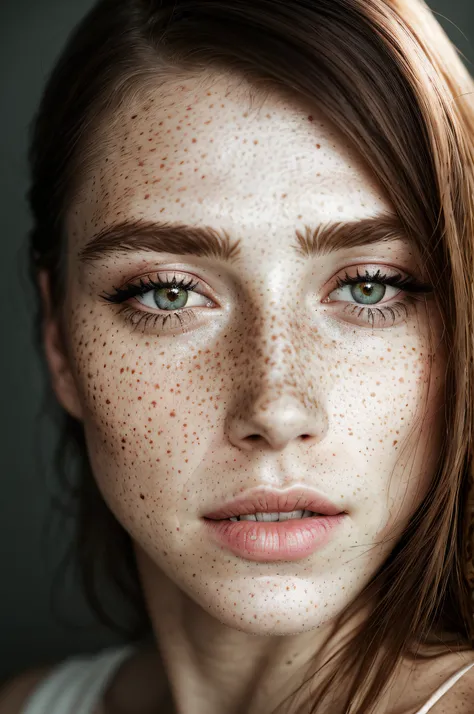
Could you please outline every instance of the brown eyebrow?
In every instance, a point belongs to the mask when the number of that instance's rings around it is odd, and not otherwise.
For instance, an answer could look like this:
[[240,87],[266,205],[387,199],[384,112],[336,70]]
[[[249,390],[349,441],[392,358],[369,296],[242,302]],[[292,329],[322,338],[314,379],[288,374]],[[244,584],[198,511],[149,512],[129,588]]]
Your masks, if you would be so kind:
[[[204,226],[193,226],[181,223],[157,222],[139,219],[123,221],[106,227],[90,239],[78,254],[81,262],[96,261],[108,255],[123,252],[147,251],[204,257],[212,257],[233,263],[238,261],[240,250],[240,239],[232,240],[227,231]],[[332,222],[321,225],[315,229],[305,226],[304,231],[296,230],[297,243],[293,246],[298,254],[304,257],[323,256],[335,250],[348,249],[384,241],[400,240],[405,234],[402,224],[396,215],[388,213],[349,222]]]

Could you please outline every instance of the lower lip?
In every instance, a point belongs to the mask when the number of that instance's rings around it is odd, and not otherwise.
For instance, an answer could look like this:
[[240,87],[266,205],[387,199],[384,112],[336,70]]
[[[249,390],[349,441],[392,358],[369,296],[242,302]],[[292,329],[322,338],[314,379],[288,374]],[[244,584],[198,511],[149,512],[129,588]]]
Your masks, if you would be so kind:
[[291,519],[286,521],[264,522],[203,519],[217,543],[240,557],[255,561],[292,561],[301,559],[310,555],[327,544],[337,528],[347,515],[343,513],[332,516],[317,516],[300,519]]

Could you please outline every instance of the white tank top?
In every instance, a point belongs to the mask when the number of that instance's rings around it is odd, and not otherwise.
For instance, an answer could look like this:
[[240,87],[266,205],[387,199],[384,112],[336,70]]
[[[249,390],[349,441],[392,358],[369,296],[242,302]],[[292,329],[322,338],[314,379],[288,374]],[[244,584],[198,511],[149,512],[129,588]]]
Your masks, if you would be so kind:
[[27,700],[21,714],[93,714],[100,702],[113,676],[123,662],[134,654],[137,648],[130,645],[117,648],[108,648],[92,655],[75,656],[67,659],[54,668],[41,682]]
[[[54,668],[29,697],[21,714],[92,714],[99,704],[108,684],[121,664],[137,650],[135,646],[128,645],[120,648],[109,648],[91,656],[76,656],[68,659]],[[427,714],[435,704],[474,664],[474,662],[463,667],[439,687],[417,714]]]

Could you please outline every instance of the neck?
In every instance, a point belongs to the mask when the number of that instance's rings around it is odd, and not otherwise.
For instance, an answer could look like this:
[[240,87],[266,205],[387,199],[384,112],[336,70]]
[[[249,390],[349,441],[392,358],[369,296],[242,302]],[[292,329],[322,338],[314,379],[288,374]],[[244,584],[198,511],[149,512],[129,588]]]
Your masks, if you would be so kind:
[[[285,711],[294,711],[306,701],[310,701],[310,696],[322,675],[313,674],[318,658],[332,630],[330,619],[319,627],[310,631],[284,635],[258,635],[246,632],[222,623],[210,615],[149,561],[148,556],[137,548],[137,563],[157,644],[168,680],[174,711],[178,714],[230,714],[274,714]],[[324,653],[328,658],[341,642],[368,613],[358,615],[358,622],[352,620],[331,639]]]

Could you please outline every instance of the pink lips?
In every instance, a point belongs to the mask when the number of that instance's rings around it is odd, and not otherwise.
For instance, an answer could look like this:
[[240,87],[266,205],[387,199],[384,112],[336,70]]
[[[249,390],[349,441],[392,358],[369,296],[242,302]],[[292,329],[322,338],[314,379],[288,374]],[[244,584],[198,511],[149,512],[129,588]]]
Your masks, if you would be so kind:
[[[207,514],[203,520],[212,538],[220,547],[248,560],[265,562],[282,561],[292,561],[307,557],[327,544],[339,525],[346,519],[346,513],[329,501],[310,489],[299,488],[284,492],[271,491],[267,489],[258,489],[225,504],[219,509]],[[271,522],[255,521],[229,521],[229,517],[260,512],[289,512],[295,510],[308,510],[320,515],[305,518]]]
[[337,528],[346,517],[346,513],[332,516],[318,516],[279,522],[270,522],[215,520],[204,519],[204,523],[213,539],[220,547],[248,560],[268,562],[277,561],[292,561],[307,557],[327,544]]

